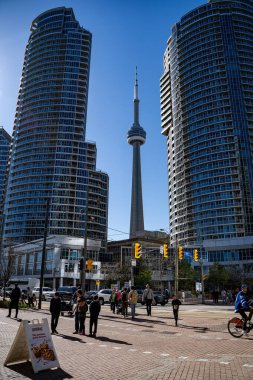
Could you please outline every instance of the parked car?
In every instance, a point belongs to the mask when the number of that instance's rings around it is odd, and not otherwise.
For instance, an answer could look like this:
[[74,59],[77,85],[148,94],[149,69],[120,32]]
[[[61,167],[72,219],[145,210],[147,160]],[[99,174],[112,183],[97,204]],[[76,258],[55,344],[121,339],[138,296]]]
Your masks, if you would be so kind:
[[159,291],[153,291],[154,297],[154,302],[153,302],[155,305],[160,304],[163,306],[167,303],[168,303],[168,299],[164,294]]
[[141,289],[136,289],[138,294],[137,304],[138,303],[142,303],[140,304],[144,305],[144,302],[142,300],[143,294],[143,290]]
[[[5,287],[5,293],[6,297],[10,297],[10,294],[13,289],[12,287]],[[3,298],[4,292],[4,288],[2,288],[0,292],[0,294]]]
[[[49,299],[49,298],[51,299],[54,295],[55,292],[54,292],[52,288],[48,287],[42,287],[42,300],[44,301]],[[34,295],[35,295],[37,299],[39,298],[40,288],[41,287],[35,287],[34,289],[33,287],[33,291],[32,289]]]
[[94,296],[99,292],[95,291],[88,291],[87,293],[86,291],[85,298],[85,299],[88,304],[92,302],[90,301],[92,301]]
[[112,291],[111,289],[104,289],[100,290],[97,294],[98,295],[100,304],[102,304],[102,306],[105,302],[109,302],[110,300],[110,298]]
[[75,286],[60,286],[57,290],[58,293],[59,291],[60,297],[65,296],[65,298],[73,298],[73,297],[77,290],[77,287]]

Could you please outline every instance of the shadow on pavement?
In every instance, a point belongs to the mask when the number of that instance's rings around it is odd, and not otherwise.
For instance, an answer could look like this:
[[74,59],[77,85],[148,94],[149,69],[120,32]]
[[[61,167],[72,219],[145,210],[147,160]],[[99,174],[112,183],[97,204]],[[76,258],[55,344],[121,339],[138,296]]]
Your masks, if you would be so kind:
[[45,370],[40,372],[36,374],[33,371],[32,366],[30,362],[25,363],[12,365],[8,366],[9,369],[26,377],[33,380],[52,380],[52,379],[56,380],[73,379],[73,377],[69,374],[63,370],[59,368],[50,370]]
[[[124,318],[124,319],[114,315],[110,316],[101,315],[102,318],[103,316],[103,320],[109,320],[113,322],[116,321],[120,323],[124,323],[129,324],[133,326],[142,326],[144,325],[140,324],[141,322],[145,323],[154,324],[165,324],[165,322],[163,321],[158,321],[150,319],[145,318],[135,317],[134,320],[131,320],[131,317]],[[152,326],[146,326],[144,327],[153,328],[153,326]]]
[[177,327],[182,328],[188,329],[192,329],[196,331],[197,332],[204,333],[210,330],[208,327],[204,327],[194,326],[184,325],[180,323]]
[[63,339],[64,339],[77,342],[82,343],[87,343],[80,338],[75,337],[63,334],[56,334],[58,335],[54,335]]
[[99,340],[105,342],[109,342],[117,344],[129,345],[133,345],[132,344],[121,340],[111,339],[111,338],[99,336],[100,337],[96,337],[96,340]]

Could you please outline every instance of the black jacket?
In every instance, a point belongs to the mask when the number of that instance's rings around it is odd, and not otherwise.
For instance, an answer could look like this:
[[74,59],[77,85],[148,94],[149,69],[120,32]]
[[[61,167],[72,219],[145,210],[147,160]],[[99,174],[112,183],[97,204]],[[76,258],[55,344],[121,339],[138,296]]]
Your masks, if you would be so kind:
[[51,314],[55,314],[59,315],[61,311],[61,301],[60,297],[56,298],[52,298],[50,302],[50,310]]
[[90,305],[90,315],[93,317],[98,317],[99,313],[100,313],[101,307],[100,303],[97,299],[97,301],[92,301]]
[[10,298],[12,302],[14,302],[18,303],[21,295],[21,291],[19,287],[15,287],[12,291],[10,295]]

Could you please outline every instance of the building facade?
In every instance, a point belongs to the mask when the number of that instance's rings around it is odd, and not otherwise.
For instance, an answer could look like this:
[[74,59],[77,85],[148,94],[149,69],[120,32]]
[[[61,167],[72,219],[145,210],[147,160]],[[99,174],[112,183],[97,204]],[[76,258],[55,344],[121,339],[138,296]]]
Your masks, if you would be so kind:
[[72,8],[59,7],[42,13],[32,23],[30,36],[26,48],[17,105],[13,132],[7,190],[5,202],[5,212],[4,241],[6,246],[26,242],[42,238],[44,230],[47,200],[49,200],[49,222],[48,233],[52,235],[63,235],[83,237],[87,226],[88,237],[101,239],[105,247],[107,236],[108,194],[108,174],[96,170],[96,145],[85,140],[92,34],[77,23]]
[[[243,245],[244,237],[253,237],[253,59],[253,0],[209,0],[209,2],[187,13],[173,28],[169,38],[164,56],[164,73],[161,79],[161,104],[162,132],[167,138],[169,189],[169,209],[172,243],[176,245],[205,247],[207,262],[215,250],[210,241],[216,240],[216,260],[241,265],[247,255],[247,264],[253,261],[253,246]],[[224,246],[221,241],[227,241]]]
[[131,207],[130,228],[129,239],[144,233],[143,201],[142,196],[142,189],[141,166],[140,146],[144,144],[146,140],[146,133],[144,129],[140,126],[139,121],[139,107],[138,88],[137,73],[136,77],[134,89],[134,122],[132,126],[128,131],[127,136],[127,140],[129,144],[133,146],[133,157],[132,180]]
[[[84,239],[60,235],[51,235],[47,237],[44,272],[44,286],[49,286],[56,290],[60,286],[81,286],[79,264],[84,244]],[[31,279],[36,280],[37,278],[39,284],[41,271],[43,244],[43,238],[36,241],[20,244],[10,249],[6,248],[6,254],[10,253],[13,259],[12,262],[10,283],[17,283],[24,287],[28,284]],[[87,254],[89,258],[93,260],[92,270],[86,272],[86,284],[87,290],[92,289],[96,289],[96,283],[102,281],[104,277],[101,272],[101,265],[99,257],[101,246],[100,240],[88,239],[87,244]]]

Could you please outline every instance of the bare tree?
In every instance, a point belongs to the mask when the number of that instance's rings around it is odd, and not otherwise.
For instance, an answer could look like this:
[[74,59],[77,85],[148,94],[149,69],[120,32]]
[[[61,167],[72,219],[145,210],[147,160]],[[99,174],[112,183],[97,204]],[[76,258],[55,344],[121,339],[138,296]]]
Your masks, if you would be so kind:
[[10,247],[8,251],[8,254],[4,255],[3,253],[0,257],[0,280],[3,284],[3,291],[4,289],[3,296],[4,301],[6,296],[5,290],[6,286],[7,285],[10,278],[14,273],[15,269],[15,256],[13,250],[14,249]]

